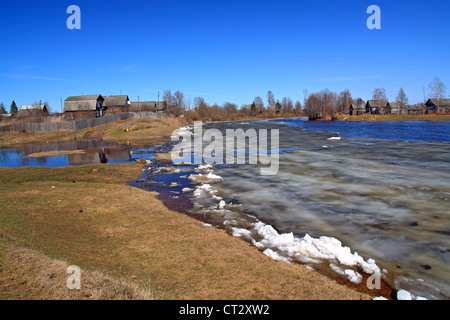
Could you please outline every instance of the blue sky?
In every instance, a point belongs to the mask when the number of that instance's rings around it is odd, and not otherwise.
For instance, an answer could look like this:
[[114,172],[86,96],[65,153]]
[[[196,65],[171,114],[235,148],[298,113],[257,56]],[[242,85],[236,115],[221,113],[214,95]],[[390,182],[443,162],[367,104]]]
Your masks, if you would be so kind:
[[[303,90],[318,91],[326,88],[338,92],[348,88],[354,97],[371,98],[374,88],[385,87],[389,100],[394,100],[400,87],[404,88],[411,104],[423,100],[423,91],[436,75],[450,88],[450,1],[405,1],[350,1],[346,0],[322,1],[232,1],[134,1],[86,1],[82,0],[62,1],[18,1],[2,1],[0,17],[0,102],[4,102],[8,111],[13,99],[19,106],[41,100],[49,102],[53,111],[60,111],[61,101],[72,95],[89,94],[115,95],[120,93],[129,95],[131,100],[155,100],[166,89],[179,90],[192,99],[201,95],[207,102],[222,104],[227,101],[239,104],[251,103],[256,95],[266,100],[266,91],[271,90],[280,101],[285,96],[303,102]],[[370,15],[365,11],[372,3],[381,7],[381,30],[369,30],[365,24]],[[70,15],[65,12],[69,5],[78,5],[81,10],[81,30],[69,30],[65,24]]]

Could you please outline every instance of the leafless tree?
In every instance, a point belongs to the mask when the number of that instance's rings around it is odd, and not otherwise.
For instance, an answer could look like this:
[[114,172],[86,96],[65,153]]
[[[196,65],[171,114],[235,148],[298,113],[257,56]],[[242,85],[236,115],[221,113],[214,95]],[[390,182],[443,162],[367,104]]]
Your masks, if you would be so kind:
[[185,105],[184,96],[183,92],[177,90],[174,94],[173,98],[175,105],[175,114],[178,115],[179,115],[185,111]]
[[274,110],[275,106],[275,102],[274,93],[273,95],[272,91],[268,91],[267,95],[268,107],[269,109]]
[[295,114],[297,115],[301,115],[302,113],[302,106],[300,102],[301,101],[296,101],[294,106],[295,110]]
[[282,100],[281,105],[281,111],[284,113],[292,113],[294,109],[294,107],[292,99],[288,97],[284,97]]
[[387,100],[386,92],[384,88],[376,88],[373,92],[373,100]]
[[227,102],[225,102],[223,106],[224,112],[228,115],[232,114],[237,112],[237,105],[233,103]]
[[336,104],[337,110],[338,112],[347,113],[349,112],[349,108],[353,101],[350,91],[347,89],[339,93]]
[[435,77],[431,83],[429,85],[429,90],[431,91],[429,95],[430,99],[436,99],[438,104],[437,106],[439,110],[440,104],[440,100],[445,98],[447,89],[444,83],[437,77]]
[[255,97],[254,102],[257,112],[261,114],[264,110],[264,104],[262,98],[260,96],[256,96],[258,97]]
[[399,114],[403,113],[404,110],[406,110],[406,106],[408,105],[408,99],[402,87],[399,90],[398,94],[396,98],[396,103],[397,101],[400,105],[400,109],[398,110]]

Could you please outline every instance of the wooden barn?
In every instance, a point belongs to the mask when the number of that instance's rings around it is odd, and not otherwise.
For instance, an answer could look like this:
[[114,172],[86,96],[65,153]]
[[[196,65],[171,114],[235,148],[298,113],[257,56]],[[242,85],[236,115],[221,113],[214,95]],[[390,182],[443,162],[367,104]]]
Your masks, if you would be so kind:
[[426,109],[426,113],[435,113],[446,112],[450,112],[450,99],[430,99],[425,103]]
[[106,107],[104,107],[104,99],[101,95],[97,94],[98,95],[91,95],[75,96],[69,97],[65,100],[64,105],[64,111],[66,119],[71,119],[75,120],[92,118],[101,117],[106,115]]
[[413,115],[423,115],[425,113],[426,107],[424,105],[420,104],[418,104],[414,105],[408,106],[407,111],[408,114]]
[[34,105],[22,105],[20,110],[19,111],[15,116],[15,117],[20,118],[39,118],[46,117],[50,115],[46,106],[47,105],[41,104],[36,104]]
[[350,105],[349,110],[349,115],[361,115],[365,113],[366,113],[366,105],[364,101],[359,101],[361,102],[355,102]]
[[166,101],[143,101],[139,102],[131,102],[130,111],[133,112],[163,112],[167,110],[167,105]]
[[118,95],[116,96],[105,96],[103,106],[106,108],[108,113],[118,113],[129,112],[130,110],[131,103],[129,97],[126,95]]
[[407,109],[406,105],[405,105],[400,102],[389,102],[386,107],[386,112],[390,112],[390,114],[397,114],[395,115],[405,114],[407,113]]
[[366,113],[375,114],[389,114],[389,109],[386,108],[388,104],[388,101],[386,100],[368,100],[366,104]]

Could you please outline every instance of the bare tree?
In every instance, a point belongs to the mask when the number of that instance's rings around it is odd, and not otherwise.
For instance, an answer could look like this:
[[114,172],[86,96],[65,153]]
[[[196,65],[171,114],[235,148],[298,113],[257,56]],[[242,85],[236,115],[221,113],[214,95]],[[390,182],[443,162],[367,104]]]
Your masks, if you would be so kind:
[[296,101],[294,106],[295,110],[295,114],[297,115],[301,115],[302,113],[302,106],[300,102],[301,101]]
[[429,85],[430,92],[429,97],[432,99],[436,99],[438,104],[437,106],[439,111],[441,99],[444,99],[446,95],[446,91],[447,89],[444,83],[437,77],[435,77],[431,83]]
[[405,110],[407,105],[408,105],[408,99],[402,87],[399,90],[398,94],[396,98],[396,103],[397,101],[400,105],[400,109],[398,110],[399,114],[403,113],[403,110]]
[[175,104],[175,114],[178,115],[185,111],[184,96],[183,92],[177,90],[174,94],[173,99],[173,100]]
[[316,120],[321,119],[327,116],[334,117],[337,111],[336,109],[337,95],[335,92],[331,92],[328,88],[316,93],[309,94],[305,104],[305,112],[310,120]]
[[294,107],[292,99],[288,97],[284,97],[282,100],[281,105],[281,111],[284,113],[292,113],[294,109]]
[[260,96],[256,96],[258,97],[255,97],[254,102],[257,111],[260,115],[264,110],[264,104],[262,98]]
[[223,109],[226,114],[229,115],[237,112],[237,105],[233,103],[227,102],[225,102],[223,106]]
[[275,108],[275,101],[274,94],[270,91],[269,90],[267,94],[268,108],[272,110]]
[[384,88],[376,88],[373,92],[373,100],[387,100],[386,92]]
[[336,105],[337,109],[338,112],[347,113],[349,112],[350,105],[354,102],[353,101],[350,91],[347,89],[338,94]]

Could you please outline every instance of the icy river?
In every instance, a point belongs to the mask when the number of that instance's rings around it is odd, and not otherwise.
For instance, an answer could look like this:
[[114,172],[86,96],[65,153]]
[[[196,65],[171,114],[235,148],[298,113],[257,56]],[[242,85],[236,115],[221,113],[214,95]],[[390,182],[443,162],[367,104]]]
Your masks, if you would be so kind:
[[[398,122],[380,123],[358,122],[310,122],[303,119],[283,119],[222,122],[203,124],[203,130],[214,128],[226,135],[226,129],[262,129],[279,129],[279,168],[275,175],[261,176],[260,165],[243,164],[199,165],[171,165],[166,162],[155,160],[155,153],[170,152],[176,143],[155,147],[141,148],[98,142],[84,142],[38,145],[0,150],[0,166],[57,166],[99,163],[133,162],[143,157],[148,163],[141,176],[129,184],[143,189],[159,192],[161,198],[169,207],[186,213],[204,222],[205,226],[224,228],[232,235],[246,240],[272,258],[292,263],[302,263],[322,273],[326,267],[332,273],[352,283],[365,285],[369,275],[377,275],[392,288],[408,290],[413,296],[431,299],[450,299],[450,122]],[[85,150],[86,154],[31,159],[28,154],[50,150]],[[185,127],[179,132],[189,139],[193,127]],[[250,154],[246,147],[236,153]]]
[[432,299],[449,299],[450,292],[450,123],[416,122],[379,123],[309,122],[301,119],[209,123],[202,129],[215,128],[225,133],[226,129],[280,129],[280,161],[278,173],[272,176],[262,176],[257,165],[177,166],[168,171],[152,166],[135,184],[142,188],[159,191],[173,208],[187,211],[211,225],[224,227],[233,235],[248,240],[272,258],[289,262],[300,262],[315,270],[325,263],[335,272],[355,283],[362,282],[361,274],[378,272],[393,288],[407,290],[414,295]]

